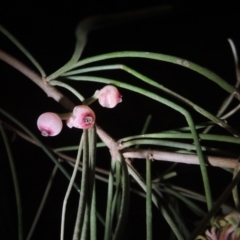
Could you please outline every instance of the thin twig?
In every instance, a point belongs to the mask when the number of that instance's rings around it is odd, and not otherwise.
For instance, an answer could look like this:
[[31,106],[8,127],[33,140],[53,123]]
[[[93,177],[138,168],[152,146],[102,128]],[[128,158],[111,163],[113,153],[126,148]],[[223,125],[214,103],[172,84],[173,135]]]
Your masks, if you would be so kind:
[[52,97],[54,100],[58,102],[64,107],[68,110],[72,110],[74,108],[74,104],[66,97],[55,88],[50,85],[35,72],[28,67],[24,64],[9,54],[0,49],[0,59],[7,63],[14,68],[26,76],[42,89],[47,95],[48,97]]
[[[191,154],[186,154],[169,152],[165,151],[146,149],[127,148],[122,151],[124,158],[131,158],[146,159],[147,156],[151,156],[153,160],[164,161],[175,162],[189,164],[199,165],[199,163],[197,155]],[[215,167],[228,168],[234,169],[238,163],[238,158],[222,157],[210,156],[206,155],[206,159],[208,164]],[[109,136],[106,136],[103,130],[98,126],[98,134],[100,138],[103,137],[102,140],[104,140],[107,147],[114,150],[119,148],[118,143]],[[29,142],[38,146],[38,144],[30,137],[24,133],[5,122],[0,119],[0,123],[9,130],[10,130]],[[49,146],[49,149],[53,151],[59,157],[64,160],[75,164],[75,159],[67,155],[57,151]],[[96,167],[95,170],[100,173],[107,174],[108,176],[108,171],[104,170],[100,168]]]
[[[128,149],[124,149],[123,154],[125,158],[133,158],[146,159],[147,156],[151,156],[152,159],[157,160],[174,162],[190,164],[195,164],[199,165],[199,161],[197,155],[189,154],[184,154],[154,150],[144,149],[126,148]],[[211,156],[206,156],[206,159],[209,165],[214,166],[216,166],[224,168],[235,168],[238,162],[238,158],[227,158]]]
[[46,201],[47,197],[52,185],[54,177],[55,177],[55,176],[58,168],[55,164],[55,167],[54,167],[48,183],[46,188],[42,199],[36,215],[29,232],[26,239],[29,240],[30,240],[35,229],[37,223],[39,219],[41,214]]

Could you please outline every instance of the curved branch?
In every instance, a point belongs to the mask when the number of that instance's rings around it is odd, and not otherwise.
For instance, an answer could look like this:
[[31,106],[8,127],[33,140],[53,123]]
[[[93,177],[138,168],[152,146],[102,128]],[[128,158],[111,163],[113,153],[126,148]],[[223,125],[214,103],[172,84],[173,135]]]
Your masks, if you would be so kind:
[[[198,156],[193,154],[186,154],[176,153],[164,151],[155,150],[143,149],[127,148],[123,150],[123,156],[126,158],[133,158],[146,159],[147,156],[150,157],[155,160],[174,162],[181,163],[190,164],[194,164],[199,165],[199,163]],[[221,157],[211,156],[205,155],[207,164],[223,168],[233,168],[233,169],[237,166],[238,162],[238,158],[233,158]]]
[[35,72],[28,67],[24,64],[9,54],[0,49],[0,59],[19,71],[31,80],[44,91],[47,95],[47,96],[52,98],[56,101],[60,103],[62,106],[68,110],[72,110],[73,109],[75,105],[65,96],[61,93],[55,88],[50,85]]

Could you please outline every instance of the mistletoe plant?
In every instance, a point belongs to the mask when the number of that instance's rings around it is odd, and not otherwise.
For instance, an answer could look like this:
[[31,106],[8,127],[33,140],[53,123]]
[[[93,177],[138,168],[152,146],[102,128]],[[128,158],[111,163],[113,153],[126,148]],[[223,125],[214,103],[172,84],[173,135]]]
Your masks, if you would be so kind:
[[[76,30],[76,43],[75,50],[70,60],[58,70],[47,76],[40,65],[18,40],[13,37],[4,27],[0,25],[0,31],[23,52],[38,70],[38,74],[18,60],[0,49],[0,59],[18,70],[42,89],[45,93],[63,106],[67,112],[53,113],[46,105],[46,111],[36,119],[37,126],[41,133],[37,137],[26,127],[9,113],[0,108],[1,115],[9,119],[10,124],[0,118],[0,128],[11,166],[18,209],[18,233],[19,239],[24,239],[22,210],[17,175],[6,131],[12,131],[24,139],[40,147],[54,163],[53,176],[58,168],[68,180],[69,184],[62,204],[62,217],[57,224],[61,225],[60,239],[70,239],[65,234],[65,225],[68,200],[73,187],[79,192],[79,204],[76,208],[76,220],[73,229],[73,239],[123,239],[127,224],[130,198],[130,179],[139,185],[141,190],[132,187],[132,191],[146,198],[146,239],[151,240],[154,235],[152,228],[152,203],[164,218],[177,239],[206,239],[203,235],[207,227],[213,224],[206,233],[207,239],[240,239],[238,233],[239,213],[233,212],[234,217],[238,219],[236,224],[229,221],[229,217],[224,217],[224,233],[221,232],[220,220],[214,220],[215,215],[232,191],[235,205],[231,210],[239,208],[239,199],[236,187],[240,178],[238,157],[226,152],[222,155],[223,150],[210,148],[210,144],[217,141],[234,144],[240,144],[239,131],[229,125],[225,120],[239,109],[239,105],[224,116],[223,113],[234,97],[240,100],[239,81],[239,73],[237,84],[233,86],[213,72],[193,62],[173,56],[156,53],[131,51],[107,53],[82,59],[81,54],[87,42],[88,31],[111,24],[113,20],[118,23],[131,16],[137,18],[144,13],[135,12],[127,15],[122,14],[106,16],[99,16],[82,20]],[[96,99],[103,108],[114,108],[126,98],[120,94],[122,88],[131,91],[164,105],[183,115],[186,121],[186,126],[180,129],[151,133],[146,133],[151,120],[148,117],[144,129],[140,135],[126,137],[117,141],[96,123],[102,117],[95,114],[92,104]],[[188,99],[165,87],[144,74],[124,64],[113,64],[84,67],[88,64],[94,64],[106,59],[139,58],[149,61],[163,61],[171,64],[175,64],[200,74],[220,87],[229,94],[229,98],[223,104],[218,115],[214,115]],[[181,163],[196,164],[200,166],[205,196],[201,196],[194,192],[173,185],[167,180],[177,175],[174,171],[175,163]],[[213,202],[207,169],[209,165],[233,170],[233,179],[220,197]],[[80,138],[79,145],[54,149],[44,144],[45,139],[40,136],[61,138],[61,129],[67,126],[73,131],[78,131]],[[156,93],[144,88],[117,79],[111,79],[90,74],[100,71],[117,70],[121,70],[156,89]],[[102,197],[96,194],[96,180],[101,180],[108,183],[107,201],[106,205],[105,216],[100,215],[96,206],[97,200]],[[199,221],[192,234],[183,219],[183,215],[174,202],[182,201],[197,216]],[[102,84],[102,89],[92,89],[93,95],[86,99],[71,85],[71,81],[88,81]],[[96,165],[96,148],[101,146],[109,149],[111,161],[111,167],[107,170],[99,169]],[[163,175],[162,179],[153,179],[151,169],[154,164],[153,160],[173,162],[173,166]],[[130,159],[146,159],[146,173],[143,177],[134,166]],[[48,187],[27,238],[30,239],[35,228],[49,191]],[[209,122],[196,125],[189,108],[202,115]],[[61,93],[56,87],[64,88],[76,96],[79,101],[74,103]],[[214,124],[226,130],[224,135],[208,134]],[[57,156],[73,167],[72,174],[68,173],[63,164],[58,161]],[[70,150],[77,150],[75,160],[62,152]],[[104,224],[104,237],[98,237],[99,224]],[[205,211],[196,203],[196,199],[207,203]],[[171,7],[165,6],[157,9],[157,13],[169,11]],[[81,183],[79,187],[75,181],[76,175],[81,173]],[[200,140],[205,140],[209,142],[208,148],[201,144]],[[156,146],[156,149],[144,148],[143,145]],[[161,92],[167,93],[169,98],[162,97]],[[100,174],[105,171],[108,175],[108,179]],[[162,151],[161,146],[167,146],[168,151]],[[233,226],[230,233],[226,230],[229,225]],[[186,143],[185,139],[192,140],[194,144]],[[188,108],[181,107],[180,102],[186,104]],[[238,55],[234,55],[236,64]],[[15,123],[18,127],[13,127],[11,123]],[[97,142],[97,135],[102,142]],[[233,50],[234,44],[229,40]],[[216,222],[218,227],[213,227]],[[170,100],[173,96],[175,101]]]

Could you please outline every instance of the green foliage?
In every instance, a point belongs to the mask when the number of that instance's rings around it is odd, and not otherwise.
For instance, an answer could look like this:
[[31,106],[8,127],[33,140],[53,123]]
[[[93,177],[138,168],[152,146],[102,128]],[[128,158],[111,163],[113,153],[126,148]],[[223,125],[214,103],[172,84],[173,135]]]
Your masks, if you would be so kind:
[[[88,21],[78,25],[76,32],[77,40],[75,50],[71,59],[62,67],[47,77],[41,67],[31,55],[7,30],[0,26],[0,30],[27,56],[40,72],[42,78],[35,79],[43,89],[55,89],[51,86],[59,86],[77,97],[79,101],[74,104],[68,100],[64,103],[59,100],[64,106],[68,106],[68,111],[74,105],[78,105],[80,101],[86,104],[92,104],[97,98],[97,94],[93,88],[93,96],[85,100],[78,88],[71,86],[70,80],[77,81],[79,87],[82,81],[96,82],[103,84],[111,84],[128,91],[140,94],[143,99],[148,98],[157,103],[162,104],[185,116],[186,125],[182,128],[148,134],[148,126],[152,124],[149,116],[140,135],[126,137],[116,141],[98,125],[83,131],[78,130],[81,140],[79,146],[67,146],[54,149],[49,147],[35,136],[30,129],[24,125],[0,107],[0,128],[4,142],[1,152],[6,149],[13,176],[18,213],[18,239],[23,239],[23,222],[21,200],[16,171],[6,130],[13,132],[26,140],[40,147],[67,178],[69,183],[63,202],[61,224],[61,240],[70,238],[64,234],[67,220],[68,202],[73,187],[77,190],[79,197],[78,208],[76,205],[76,221],[73,230],[73,239],[100,239],[98,233],[99,225],[104,225],[104,240],[112,239],[117,240],[123,239],[126,234],[128,215],[131,210],[131,191],[146,199],[146,239],[153,240],[153,213],[158,212],[165,220],[177,239],[194,239],[209,223],[234,188],[233,194],[236,208],[240,208],[236,186],[239,180],[238,158],[226,149],[218,149],[210,145],[217,142],[233,144],[240,144],[239,131],[228,124],[219,116],[209,112],[183,96],[163,86],[147,76],[134,69],[122,64],[115,64],[95,66],[83,68],[86,64],[93,64],[98,61],[123,58],[140,58],[146,61],[156,60],[178,65],[187,69],[195,71],[222,88],[226,92],[239,98],[240,94],[237,88],[233,86],[213,72],[195,63],[173,56],[156,53],[129,51],[108,53],[79,60],[82,52],[87,42],[87,34],[93,27]],[[191,162],[200,166],[205,195],[200,198],[195,192],[183,188],[179,188],[171,183],[172,178],[178,178],[175,167],[187,157]],[[235,168],[232,181],[213,206],[212,193],[207,169],[209,165],[223,167],[221,161],[225,161],[224,168]],[[143,88],[136,85],[127,83],[119,79],[111,79],[103,77],[81,74],[107,70],[121,70],[147,85]],[[109,149],[110,168],[106,170],[96,167],[97,147],[104,147]],[[101,192],[106,196],[105,216],[100,215],[98,207],[98,192],[96,180],[100,180],[108,184],[108,192]],[[195,215],[198,221],[202,220],[191,236],[184,214],[178,205],[182,204]],[[175,163],[165,172],[158,171],[159,177],[154,177],[152,173],[155,164],[154,160],[164,160],[163,153]],[[131,161],[138,158],[146,159],[146,172],[145,177]],[[225,135],[209,134],[210,128],[216,125],[227,130]],[[193,115],[193,111],[201,115],[208,122],[196,125]],[[59,162],[56,156],[74,167],[71,177],[63,164]],[[29,232],[27,239],[30,239],[36,225],[41,210],[37,214],[32,228]],[[61,100],[59,91],[51,91],[50,97]],[[6,55],[0,51],[0,59],[15,67],[10,60],[6,60]],[[64,151],[77,151],[76,158],[72,159],[70,155],[63,154]],[[39,210],[42,209],[49,190],[48,186]],[[80,185],[76,183],[77,174],[82,176]],[[199,203],[196,199],[206,202],[206,209]],[[97,143],[96,139],[97,133],[102,142]],[[234,115],[237,108],[226,116]],[[224,106],[225,109],[231,103],[227,101]],[[31,72],[26,66],[22,71]],[[215,154],[214,160],[208,154]],[[182,106],[182,103],[186,104],[190,109]],[[54,172],[49,181],[53,181]],[[3,115],[8,121],[2,120]],[[151,150],[153,144],[156,150]],[[163,146],[167,149],[161,152]],[[17,124],[16,129],[11,125]],[[159,90],[166,95],[162,96]],[[201,143],[205,140],[207,145]],[[151,116],[156,119],[159,116]],[[120,20],[124,17],[118,16]],[[69,84],[64,83],[69,80]]]

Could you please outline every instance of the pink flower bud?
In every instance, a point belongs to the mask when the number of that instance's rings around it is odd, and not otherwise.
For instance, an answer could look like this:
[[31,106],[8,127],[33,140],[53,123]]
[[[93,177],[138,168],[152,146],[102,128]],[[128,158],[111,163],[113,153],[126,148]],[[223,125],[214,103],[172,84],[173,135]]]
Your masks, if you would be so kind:
[[38,121],[37,119],[37,124],[38,128],[41,132],[42,136],[55,136],[59,134],[61,132],[62,128],[62,122],[60,118],[57,114],[50,112],[46,112],[39,116]]
[[71,128],[73,127],[83,129],[87,129],[94,125],[95,121],[95,114],[91,108],[86,105],[79,105],[74,108],[72,115],[66,122],[68,127]]
[[106,86],[100,90],[98,94],[98,98],[100,105],[107,108],[111,108],[115,107],[118,103],[122,102],[122,97],[118,90],[115,86],[109,85]]

